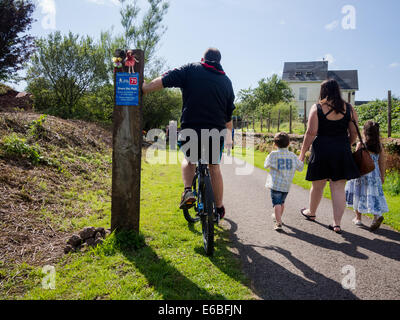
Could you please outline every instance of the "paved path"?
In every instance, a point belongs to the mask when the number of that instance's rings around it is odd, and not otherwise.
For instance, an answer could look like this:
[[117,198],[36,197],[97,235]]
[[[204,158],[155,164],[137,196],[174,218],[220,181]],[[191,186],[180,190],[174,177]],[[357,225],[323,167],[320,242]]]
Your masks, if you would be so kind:
[[[284,220],[284,232],[280,234],[274,231],[271,217],[272,209],[270,197],[264,186],[267,175],[266,171],[255,168],[252,174],[247,176],[235,176],[235,168],[244,166],[236,164],[232,165],[222,165],[225,187],[225,204],[227,211],[227,218],[224,223],[231,232],[231,238],[235,253],[239,254],[245,272],[251,280],[253,289],[261,299],[400,299],[400,234],[385,226],[373,234],[369,230],[355,227],[352,223],[353,216],[352,211],[347,210],[342,221],[343,235],[338,235],[326,228],[332,221],[331,201],[323,198],[316,223],[306,221],[299,213],[299,209],[308,206],[308,191],[294,185],[287,199]],[[341,273],[344,266],[353,266],[355,273],[356,290],[345,290],[341,283],[349,272]],[[364,219],[364,224],[370,225],[371,219]]]

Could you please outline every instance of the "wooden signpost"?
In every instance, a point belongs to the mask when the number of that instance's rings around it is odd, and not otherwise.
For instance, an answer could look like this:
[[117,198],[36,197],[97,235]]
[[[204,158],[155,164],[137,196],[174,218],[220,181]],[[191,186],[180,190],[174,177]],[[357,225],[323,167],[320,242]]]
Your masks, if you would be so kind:
[[115,105],[113,116],[113,154],[112,177],[112,200],[111,229],[119,231],[134,231],[139,232],[140,206],[141,167],[142,147],[142,89],[144,70],[144,52],[141,50],[133,50],[133,55],[137,61],[134,67],[134,73],[128,73],[128,67],[124,66],[116,68],[114,79],[114,88]]

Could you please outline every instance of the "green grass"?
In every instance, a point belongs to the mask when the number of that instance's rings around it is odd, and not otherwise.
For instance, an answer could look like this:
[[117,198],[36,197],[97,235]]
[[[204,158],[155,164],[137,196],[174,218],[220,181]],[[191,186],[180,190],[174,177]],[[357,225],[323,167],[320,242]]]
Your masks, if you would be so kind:
[[[52,290],[44,290],[41,285],[42,274],[41,269],[27,266],[16,268],[0,288],[0,297],[7,292],[3,297],[7,299],[149,299],[236,299],[241,300],[254,298],[249,281],[242,272],[239,259],[232,252],[228,231],[220,227],[216,227],[216,248],[214,256],[210,258],[204,255],[200,223],[190,227],[177,207],[183,186],[181,181],[180,164],[164,165],[152,165],[143,161],[141,201],[141,236],[125,235],[111,235],[102,246],[80,253],[73,253],[66,256],[56,265],[56,288]],[[77,228],[89,225],[108,227],[110,219],[110,202],[106,192],[96,191],[79,192],[77,181],[76,188],[65,194],[65,206],[73,206],[78,211],[88,207],[94,212],[89,216],[67,218],[64,224],[60,219],[61,227],[66,229],[72,225]],[[13,294],[13,288],[16,284],[22,294]]]
[[[388,192],[386,187],[384,186],[385,197],[387,201],[389,208],[390,212],[384,215],[385,219],[384,223],[394,228],[395,230],[400,231],[400,195],[392,195]],[[239,148],[236,148],[234,154],[235,156],[253,164],[256,167],[264,170],[264,161],[268,154],[257,150],[243,149],[241,153]],[[307,165],[305,165],[303,172],[296,172],[293,181],[294,184],[299,186],[305,189],[310,190],[313,183],[306,181]],[[326,187],[324,191],[324,197],[330,199],[331,199],[330,187]],[[254,159],[253,161],[252,153],[254,153]]]

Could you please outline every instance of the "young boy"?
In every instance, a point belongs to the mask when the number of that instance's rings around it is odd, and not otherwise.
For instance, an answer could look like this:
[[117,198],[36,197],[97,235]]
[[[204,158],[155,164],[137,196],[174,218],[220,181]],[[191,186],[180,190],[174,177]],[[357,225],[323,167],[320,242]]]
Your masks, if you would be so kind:
[[282,216],[285,208],[284,204],[292,183],[293,178],[296,171],[303,171],[304,163],[300,161],[296,155],[288,150],[288,147],[290,143],[290,139],[287,133],[282,132],[275,135],[274,140],[274,146],[279,149],[270,153],[266,159],[264,165],[265,168],[270,168],[270,174],[267,180],[266,187],[271,189],[271,197],[275,213],[272,215],[275,221],[275,225],[274,229],[277,231],[282,231]]

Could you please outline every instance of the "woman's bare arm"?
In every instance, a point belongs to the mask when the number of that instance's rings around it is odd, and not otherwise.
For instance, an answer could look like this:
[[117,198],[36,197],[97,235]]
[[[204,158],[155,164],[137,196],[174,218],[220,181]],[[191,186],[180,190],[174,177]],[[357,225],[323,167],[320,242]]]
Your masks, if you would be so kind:
[[318,110],[316,105],[312,105],[314,106],[311,108],[309,117],[308,122],[308,126],[304,139],[300,156],[299,155],[299,160],[303,162],[304,162],[306,152],[309,151],[310,148],[318,132]]
[[[355,126],[353,122],[351,121],[349,124],[349,134],[350,144],[353,145],[356,143],[358,136],[358,134]],[[352,117],[352,121],[354,119],[358,127],[358,120],[359,122],[358,115],[355,109],[351,106]]]

